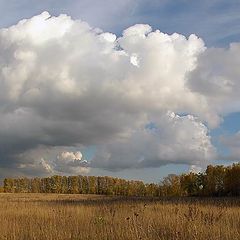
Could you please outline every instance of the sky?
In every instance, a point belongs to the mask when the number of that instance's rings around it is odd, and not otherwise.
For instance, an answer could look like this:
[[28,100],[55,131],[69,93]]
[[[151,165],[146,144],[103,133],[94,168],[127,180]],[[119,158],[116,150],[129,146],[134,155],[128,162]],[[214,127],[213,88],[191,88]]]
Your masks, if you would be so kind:
[[236,0],[191,1],[187,0],[124,0],[120,1],[110,0],[47,0],[43,1],[25,0],[0,1],[0,178],[12,176],[46,176],[55,174],[70,175],[105,175],[142,180],[148,182],[158,182],[165,176],[172,173],[178,174],[189,171],[198,171],[210,164],[231,164],[239,161],[240,150],[240,80],[240,41],[240,2]]

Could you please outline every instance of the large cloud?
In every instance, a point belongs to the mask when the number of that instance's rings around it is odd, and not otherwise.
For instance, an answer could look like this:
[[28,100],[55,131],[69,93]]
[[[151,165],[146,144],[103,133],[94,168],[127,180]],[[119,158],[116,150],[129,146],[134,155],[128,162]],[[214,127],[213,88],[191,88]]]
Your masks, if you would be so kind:
[[[34,169],[28,164],[34,164],[49,172],[50,170],[40,156],[33,159],[39,159],[37,164],[32,163],[33,156],[42,153],[44,149],[49,150],[64,147],[95,145],[97,149],[95,157],[90,165],[114,170],[124,168],[156,166],[169,163],[203,164],[214,158],[214,151],[206,126],[200,122],[204,121],[210,126],[217,126],[221,117],[221,111],[213,107],[212,99],[194,83],[197,79],[192,73],[190,83],[188,77],[191,71],[199,71],[198,60],[206,50],[203,41],[194,34],[187,38],[179,34],[168,35],[158,31],[153,31],[149,25],[135,25],[125,30],[120,38],[110,33],[104,33],[97,29],[93,29],[85,22],[73,20],[67,16],[52,17],[46,12],[27,20],[23,20],[10,28],[0,30],[0,140],[1,166],[15,168],[21,171],[25,167]],[[60,157],[61,161],[55,161],[55,169],[67,169],[67,172],[72,171],[74,161],[69,163],[69,158]],[[176,113],[184,113],[184,116],[165,114],[170,110]],[[148,129],[152,123],[153,129]],[[64,165],[64,158],[68,163]]]

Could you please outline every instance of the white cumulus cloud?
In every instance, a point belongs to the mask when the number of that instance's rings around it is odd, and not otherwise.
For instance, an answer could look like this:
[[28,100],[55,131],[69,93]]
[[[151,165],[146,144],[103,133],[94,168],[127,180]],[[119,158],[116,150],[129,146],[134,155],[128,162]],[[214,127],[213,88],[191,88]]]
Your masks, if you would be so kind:
[[197,119],[191,115],[183,116],[176,115],[172,112],[168,112],[167,114],[163,114],[154,122],[133,131],[126,137],[105,145],[98,150],[91,164],[93,166],[107,169],[112,168],[113,170],[120,169],[150,167],[158,167],[170,163],[178,163],[193,164],[199,167],[204,167],[212,161],[210,160],[215,158],[216,153],[215,149],[212,145],[210,136],[208,134],[208,129]]
[[[237,87],[238,67],[238,57],[234,55],[238,45],[234,45],[228,50],[207,50],[202,39],[193,34],[188,37],[175,33],[171,35],[165,34],[159,30],[153,31],[149,25],[139,24],[126,29],[120,37],[112,33],[105,33],[98,29],[91,28],[86,22],[75,20],[65,14],[55,17],[44,11],[43,13],[30,19],[23,20],[13,26],[0,30],[0,143],[0,166],[21,169],[19,165],[28,168],[33,155],[40,159],[44,150],[39,151],[39,146],[47,151],[76,146],[96,146],[96,154],[90,164],[91,167],[100,167],[113,170],[125,168],[156,166],[171,163],[185,163],[191,165],[203,165],[215,158],[215,151],[208,133],[208,126],[213,127],[218,125],[222,116],[229,108],[232,102],[238,107]],[[65,151],[54,160],[54,170],[69,173],[85,171],[84,162],[79,152]],[[217,66],[221,67],[223,74],[218,73],[214,67],[214,56],[218,56]],[[233,64],[226,68],[223,63],[231,59]],[[47,163],[42,165],[49,172]],[[171,114],[165,114],[169,109]],[[223,107],[225,99],[227,104]]]
[[58,172],[62,173],[75,174],[85,174],[89,172],[88,162],[87,161],[83,159],[83,156],[81,152],[70,152],[64,151],[58,155],[54,163],[54,169]]

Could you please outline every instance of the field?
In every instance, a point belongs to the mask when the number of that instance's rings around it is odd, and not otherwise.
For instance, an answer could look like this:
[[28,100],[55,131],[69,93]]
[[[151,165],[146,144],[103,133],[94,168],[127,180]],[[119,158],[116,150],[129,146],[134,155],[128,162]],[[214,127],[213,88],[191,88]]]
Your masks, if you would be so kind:
[[113,240],[117,239],[126,240],[148,239],[153,240],[157,239],[166,240],[190,240],[194,239],[203,240],[211,239],[218,240],[240,240],[240,199],[163,199],[108,197],[93,195],[26,194],[6,194],[2,193],[0,197],[0,239],[17,240],[29,240],[33,239],[56,240],[79,239],[85,240],[89,239],[94,240]]

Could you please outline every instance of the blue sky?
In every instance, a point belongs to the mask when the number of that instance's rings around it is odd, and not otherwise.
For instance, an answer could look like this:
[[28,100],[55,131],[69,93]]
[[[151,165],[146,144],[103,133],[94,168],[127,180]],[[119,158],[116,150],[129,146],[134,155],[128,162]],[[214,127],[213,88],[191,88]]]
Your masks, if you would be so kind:
[[24,18],[29,18],[46,10],[54,15],[58,15],[62,13],[66,13],[76,19],[81,19],[88,22],[92,26],[101,28],[105,31],[112,31],[119,34],[127,27],[137,23],[146,23],[157,29],[161,29],[161,31],[168,33],[178,32],[187,35],[194,33],[203,38],[208,46],[227,46],[231,42],[238,41],[240,35],[239,24],[240,18],[239,14],[240,8],[240,2],[237,0],[215,0],[209,1],[205,0],[201,1],[181,0],[153,0],[149,1],[145,0],[127,0],[119,1],[101,0],[97,1],[93,0],[70,0],[66,1],[60,0],[43,0],[45,1],[24,0],[20,1],[14,0],[9,1],[1,0],[0,5],[1,19],[0,26],[3,27],[9,26]]
[[[15,24],[22,19],[27,19],[46,11],[55,16],[63,13],[68,15],[75,19],[80,19],[90,24],[91,26],[100,28],[105,32],[111,32],[120,37],[125,29],[135,24],[150,24],[154,30],[159,29],[165,33],[171,34],[176,32],[188,36],[192,33],[203,39],[207,48],[217,48],[228,49],[230,44],[234,42],[239,42],[240,36],[240,1],[234,0],[190,1],[192,0],[154,0],[150,1],[144,0],[125,0],[121,1],[105,0],[65,0],[46,0],[42,1],[26,0],[9,0],[11,1],[0,0],[0,11],[1,17],[0,24],[0,28],[7,28]],[[240,118],[239,108],[233,111],[224,110],[221,112],[218,108],[216,111],[222,118],[221,123],[216,127],[208,127],[212,143],[216,148],[219,155],[213,163],[220,163],[227,164],[237,160],[236,156],[237,152],[236,147],[231,145],[234,141],[239,141],[238,135]],[[147,168],[131,168],[118,171],[107,169],[105,165],[101,168],[92,170],[91,174],[111,175],[128,178],[141,179],[147,181],[157,181],[162,177],[172,172],[177,173],[188,170],[189,166],[183,162],[177,165],[172,163],[161,167],[153,167],[154,164]],[[81,144],[74,149],[82,151],[87,159],[93,159],[97,147],[90,141],[83,147]],[[239,98],[235,97],[231,102],[237,104]],[[212,101],[213,95],[206,98]],[[204,117],[199,112],[199,116],[205,121]],[[232,150],[234,157],[230,156]],[[229,160],[222,159],[226,156]],[[49,155],[53,156],[53,152]],[[111,146],[114,152],[114,147]],[[153,125],[155,128],[155,121]]]

